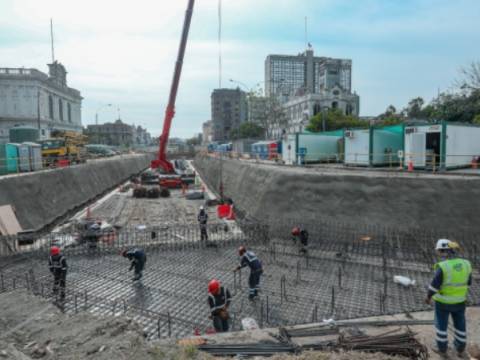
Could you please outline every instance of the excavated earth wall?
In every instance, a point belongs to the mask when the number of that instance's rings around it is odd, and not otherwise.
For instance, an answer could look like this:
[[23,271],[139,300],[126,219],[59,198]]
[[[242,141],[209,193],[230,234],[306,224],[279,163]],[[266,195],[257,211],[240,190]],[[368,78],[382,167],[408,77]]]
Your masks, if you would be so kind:
[[471,230],[480,230],[480,222],[478,216],[480,209],[480,178],[451,175],[412,174],[362,170],[350,170],[326,168],[308,169],[255,163],[250,161],[197,156],[194,163],[197,170],[212,189],[218,192],[221,177],[223,181],[225,195],[231,197],[238,206],[259,219],[311,218],[315,216],[325,220],[354,224],[367,224],[392,227],[399,229],[426,229],[445,230],[449,232]]
[[64,216],[71,211],[87,203],[108,190],[116,186],[130,177],[148,167],[151,159],[151,155],[145,154],[136,154],[92,161],[81,165],[14,176],[0,177],[0,205],[13,205],[18,219],[23,229],[39,230]]

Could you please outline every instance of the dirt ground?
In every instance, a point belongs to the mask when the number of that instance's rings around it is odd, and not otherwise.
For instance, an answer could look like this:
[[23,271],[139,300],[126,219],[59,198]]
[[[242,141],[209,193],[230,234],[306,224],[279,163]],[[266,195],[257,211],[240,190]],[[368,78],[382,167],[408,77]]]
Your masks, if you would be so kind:
[[[147,342],[144,338],[141,328],[131,319],[120,317],[107,317],[99,318],[87,313],[71,316],[65,315],[55,306],[51,302],[22,291],[16,291],[0,294],[0,359],[18,360],[45,359],[51,360],[56,359],[97,359],[101,360],[122,359],[149,360],[171,359],[180,360],[209,360],[213,358],[191,346],[179,347],[172,342]],[[382,354],[342,353],[305,352],[299,355],[279,355],[269,358],[273,360],[335,360],[396,359]],[[237,339],[249,339],[243,332]],[[219,338],[209,337],[208,342],[216,342]]]

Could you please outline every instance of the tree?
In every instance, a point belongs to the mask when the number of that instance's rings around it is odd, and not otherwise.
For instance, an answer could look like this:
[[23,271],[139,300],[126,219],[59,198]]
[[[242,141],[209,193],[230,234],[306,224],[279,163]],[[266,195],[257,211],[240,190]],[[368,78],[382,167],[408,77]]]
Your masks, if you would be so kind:
[[473,122],[475,124],[480,125],[480,114],[478,114],[474,117]]
[[422,117],[423,116],[422,109],[424,102],[423,98],[419,97],[417,97],[409,101],[406,111],[408,117],[411,118],[417,119]]
[[187,145],[196,146],[201,144],[201,141],[199,137],[197,136],[191,138],[186,140],[186,143]]
[[249,122],[245,122],[247,123],[242,123],[238,128],[231,131],[229,136],[233,139],[259,138],[264,136],[264,129],[260,126],[257,124]]
[[319,113],[311,118],[306,130],[314,132],[319,132],[323,130],[323,116],[325,116],[325,127],[327,131],[342,129],[347,128],[365,128],[369,125],[367,122],[359,120],[359,119],[351,115],[345,115],[341,110],[337,109],[330,109],[324,113]]
[[470,91],[480,90],[480,61],[473,61],[470,65],[466,67],[462,67],[460,70],[461,75],[461,79],[457,80],[456,84],[459,88],[463,90]]

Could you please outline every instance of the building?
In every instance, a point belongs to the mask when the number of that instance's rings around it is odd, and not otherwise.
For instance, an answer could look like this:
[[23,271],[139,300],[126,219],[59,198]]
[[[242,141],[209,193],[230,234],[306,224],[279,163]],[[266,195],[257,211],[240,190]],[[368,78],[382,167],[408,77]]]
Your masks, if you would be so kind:
[[48,138],[52,130],[66,130],[82,132],[81,112],[82,98],[79,91],[67,86],[67,73],[65,67],[60,63],[56,61],[49,65],[49,71],[48,75],[36,69],[30,68],[0,68],[0,142],[9,142],[9,129],[15,126],[27,126],[39,129],[41,139]]
[[268,100],[266,97],[253,94],[249,94],[247,97],[247,117],[248,121],[259,125],[260,126],[264,127],[266,123],[268,115]]
[[101,144],[113,146],[132,147],[147,146],[151,144],[152,140],[151,136],[146,129],[144,129],[140,126],[131,125],[124,123],[120,118],[114,122],[95,125],[87,125],[86,134],[89,138],[89,143]]
[[322,111],[334,108],[340,109],[344,114],[359,116],[360,100],[358,95],[352,91],[351,77],[352,73],[352,61],[348,59],[338,59],[314,56],[314,51],[310,48],[296,56],[284,55],[268,55],[265,61],[265,86],[267,98],[273,98],[281,104],[285,114],[286,122],[283,126],[276,125],[270,132],[275,137],[279,137],[284,133],[303,131],[311,117]]
[[213,141],[213,137],[212,130],[213,122],[211,120],[204,122],[202,125],[202,144],[205,145],[206,145],[212,142]]
[[215,89],[212,94],[211,97],[212,129],[213,141],[225,141],[230,139],[230,132],[234,129],[238,128],[241,124],[247,120],[247,110],[246,93],[238,88],[234,89]]

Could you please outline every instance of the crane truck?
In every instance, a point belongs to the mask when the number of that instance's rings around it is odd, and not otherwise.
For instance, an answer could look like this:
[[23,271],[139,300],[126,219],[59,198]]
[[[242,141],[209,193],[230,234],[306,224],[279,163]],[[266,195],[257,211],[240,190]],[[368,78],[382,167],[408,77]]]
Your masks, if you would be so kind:
[[159,139],[159,151],[156,159],[151,162],[151,168],[157,170],[160,174],[160,185],[167,187],[180,187],[182,183],[181,175],[177,174],[173,165],[166,157],[166,150],[171,126],[175,113],[175,105],[183,63],[183,62],[188,36],[194,5],[194,0],[189,0],[185,16],[181,38],[170,91],[169,98],[165,114],[162,133]]

